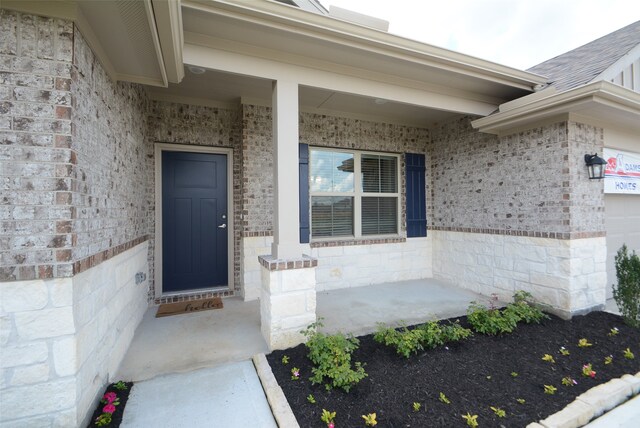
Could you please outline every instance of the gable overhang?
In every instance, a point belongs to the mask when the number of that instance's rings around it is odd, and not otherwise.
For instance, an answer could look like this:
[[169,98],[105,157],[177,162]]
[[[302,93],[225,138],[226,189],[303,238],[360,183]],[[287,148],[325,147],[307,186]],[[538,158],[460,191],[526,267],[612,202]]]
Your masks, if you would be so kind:
[[85,1],[67,0],[59,1],[3,0],[2,7],[22,12],[73,21],[112,80],[138,83],[153,86],[166,87],[169,82],[179,83],[183,76],[182,48],[183,38],[181,11],[179,0],[144,0],[132,1],[120,0],[98,1]]
[[293,79],[302,85],[334,91],[351,93],[448,111],[485,116],[495,110],[499,104],[531,93],[534,87],[547,81],[543,77],[348,22],[271,1],[239,0],[232,1],[212,0],[182,0],[182,12],[185,35],[184,63],[209,69],[272,80]]
[[515,107],[473,121],[472,126],[482,132],[500,135],[508,134],[520,129],[532,127],[539,123],[562,117],[579,117],[583,120],[598,123],[602,123],[627,129],[640,130],[640,94],[615,84],[604,81],[599,81],[559,93],[555,93],[541,99],[536,99],[529,103],[519,104]]

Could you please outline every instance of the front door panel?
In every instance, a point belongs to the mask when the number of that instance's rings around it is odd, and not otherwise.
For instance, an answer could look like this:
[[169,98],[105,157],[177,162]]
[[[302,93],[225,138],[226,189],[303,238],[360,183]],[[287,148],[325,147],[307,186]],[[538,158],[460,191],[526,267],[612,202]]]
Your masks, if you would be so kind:
[[167,293],[201,289],[228,285],[228,253],[227,176],[227,155],[163,151],[162,156],[162,210],[163,292]]

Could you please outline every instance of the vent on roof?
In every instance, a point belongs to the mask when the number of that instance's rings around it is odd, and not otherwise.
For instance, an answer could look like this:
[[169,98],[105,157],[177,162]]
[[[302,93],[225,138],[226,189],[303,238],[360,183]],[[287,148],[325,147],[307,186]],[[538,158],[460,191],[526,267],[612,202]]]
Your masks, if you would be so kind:
[[389,22],[378,18],[356,12],[331,5],[329,9],[329,16],[354,23],[360,25],[369,27],[378,30],[387,32],[389,27]]

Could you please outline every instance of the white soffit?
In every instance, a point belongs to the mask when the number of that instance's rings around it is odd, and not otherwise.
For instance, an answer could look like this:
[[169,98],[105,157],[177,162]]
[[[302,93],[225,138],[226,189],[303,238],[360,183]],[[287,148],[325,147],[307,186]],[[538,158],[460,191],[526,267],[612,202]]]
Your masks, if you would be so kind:
[[[299,106],[301,111],[387,123],[392,123],[418,127],[429,127],[438,122],[454,117],[456,113],[433,109],[402,103],[372,98],[301,85],[299,91]],[[235,107],[241,102],[266,106],[271,106],[272,80],[263,79],[212,70],[207,70],[202,74],[193,74],[186,67],[184,80],[179,84],[169,84],[168,88],[147,88],[151,99],[172,102],[211,106],[230,109]]]
[[167,78],[160,48],[152,6],[150,0],[136,1],[116,0],[114,1],[101,1],[79,2],[78,6],[82,15],[107,56],[114,72],[116,79],[156,86],[167,86]]
[[530,93],[535,85],[546,82],[542,77],[450,51],[321,15],[307,12],[273,2],[240,0],[232,3],[224,1],[194,1],[184,0],[182,13],[185,33],[185,42],[206,43],[209,47],[251,55],[266,55],[273,60],[342,73],[350,72],[365,76],[371,72],[422,85],[428,85],[441,93],[464,94],[477,100],[498,104]]

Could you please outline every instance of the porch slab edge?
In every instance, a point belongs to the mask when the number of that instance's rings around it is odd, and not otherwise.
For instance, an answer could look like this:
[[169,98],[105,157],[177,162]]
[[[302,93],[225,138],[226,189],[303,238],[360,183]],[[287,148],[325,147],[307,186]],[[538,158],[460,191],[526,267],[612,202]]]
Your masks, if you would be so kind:
[[279,427],[294,428],[299,428],[299,425],[281,388],[278,384],[267,360],[265,354],[261,353],[253,356],[252,360],[275,419]]

